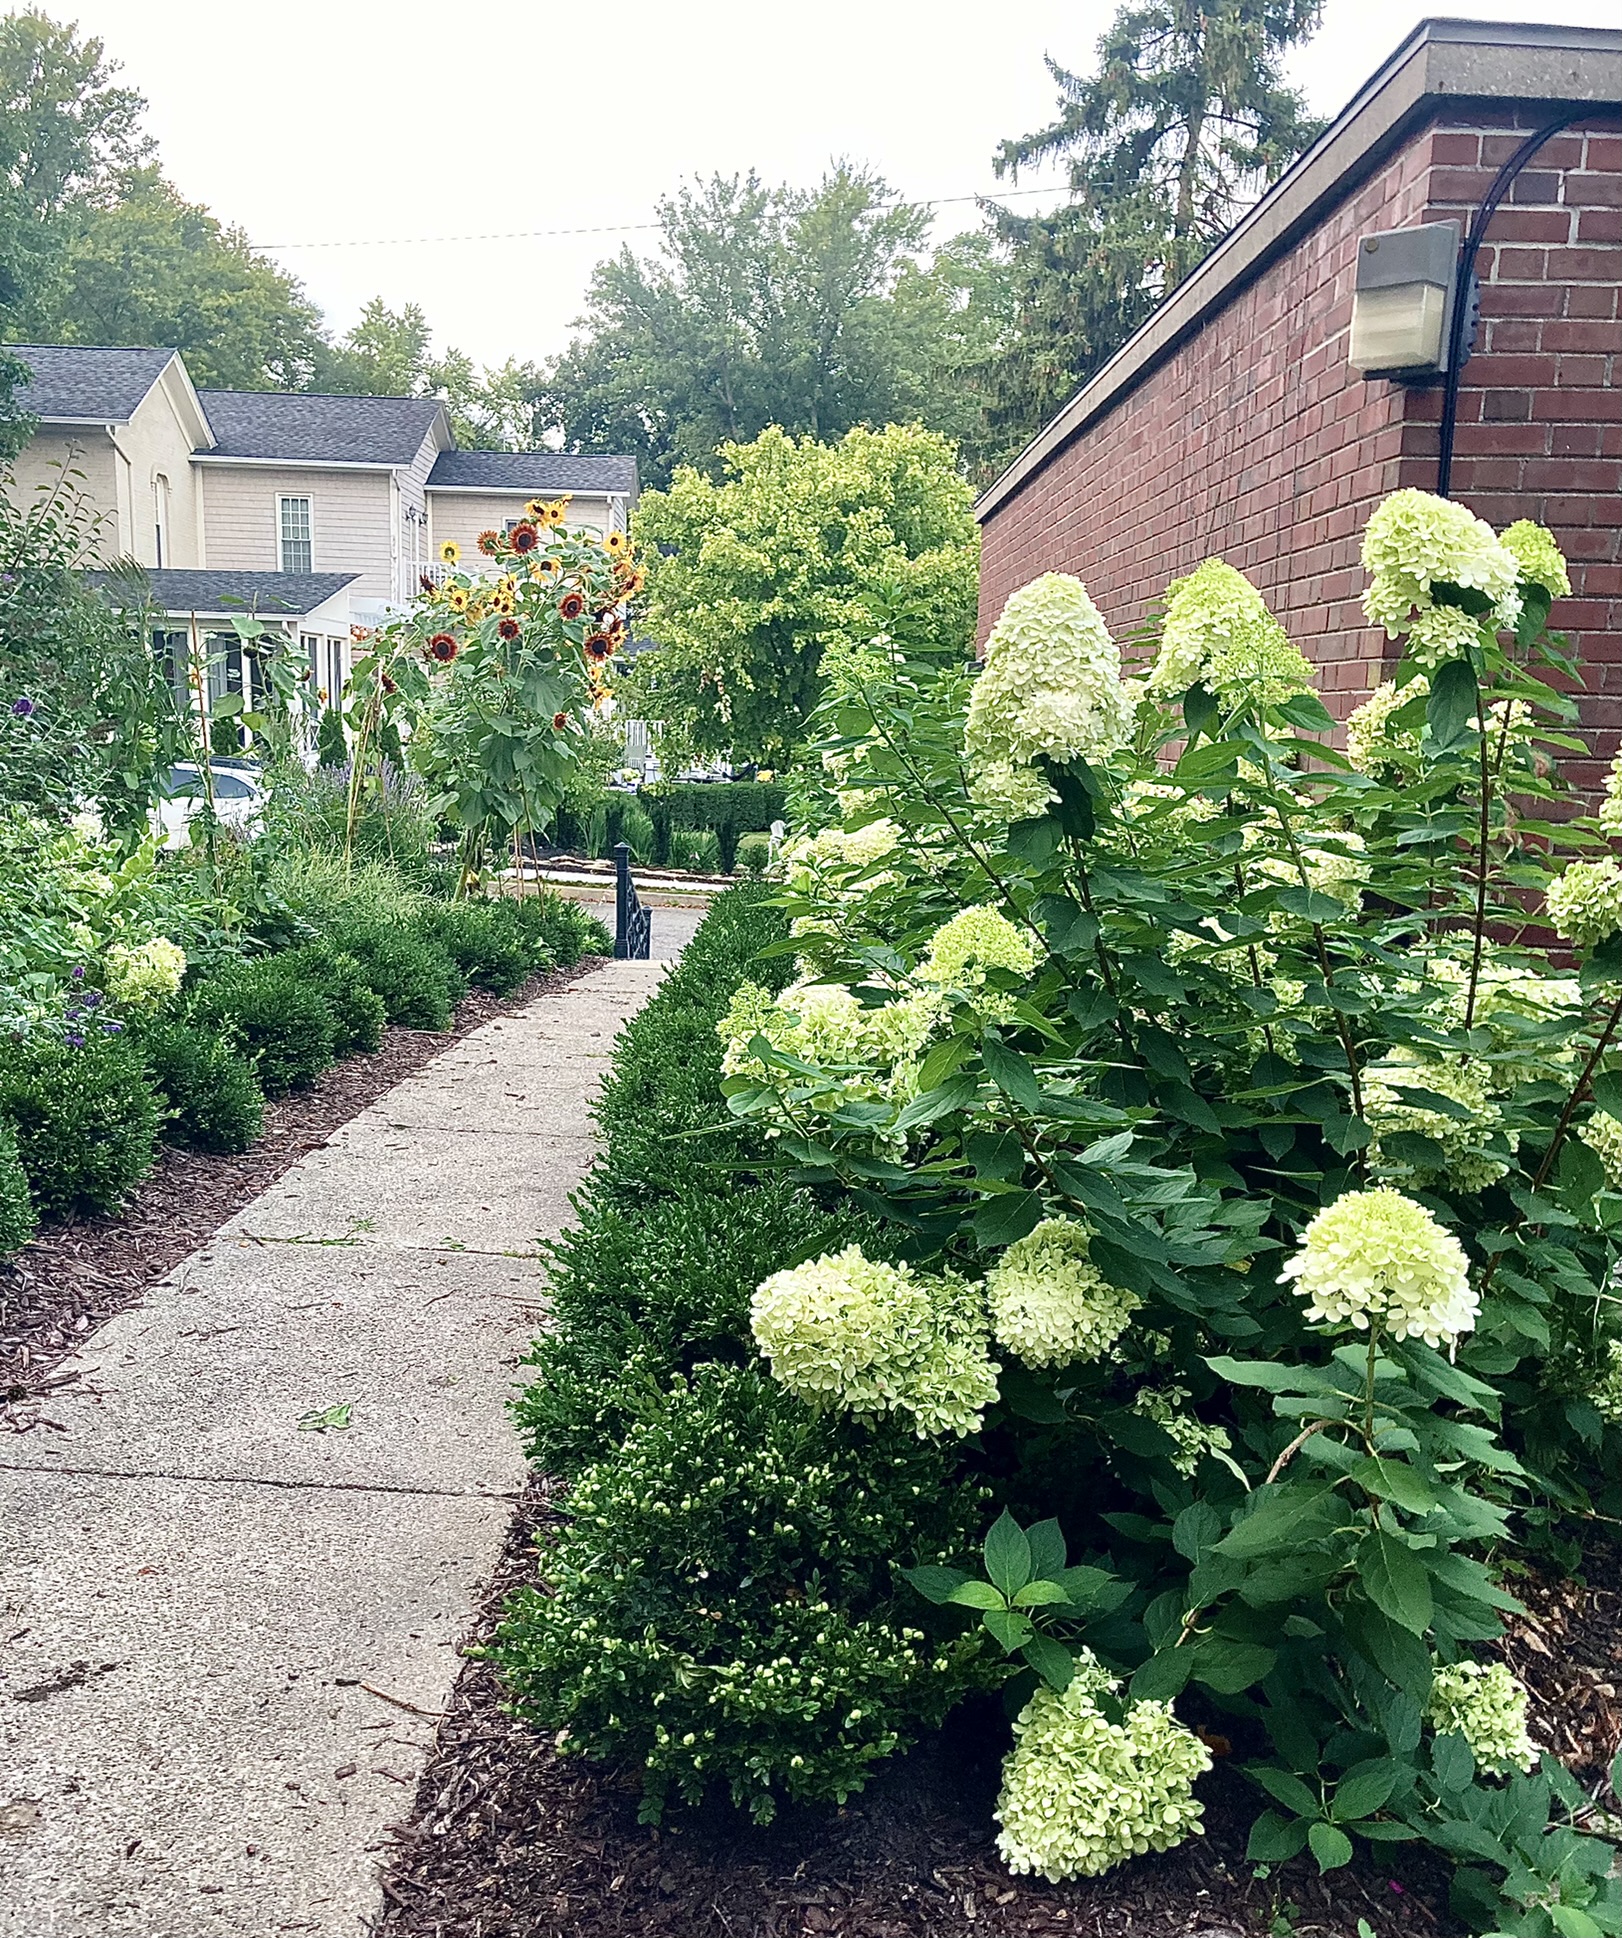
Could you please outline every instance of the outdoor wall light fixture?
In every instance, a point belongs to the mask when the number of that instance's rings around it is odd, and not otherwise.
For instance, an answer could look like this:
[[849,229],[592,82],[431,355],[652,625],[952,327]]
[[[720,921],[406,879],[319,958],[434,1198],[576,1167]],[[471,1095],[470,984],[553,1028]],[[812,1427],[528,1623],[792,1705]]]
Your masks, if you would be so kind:
[[1364,376],[1424,384],[1436,382],[1446,374],[1460,235],[1458,222],[1443,221],[1367,236],[1359,241],[1348,356],[1350,364]]

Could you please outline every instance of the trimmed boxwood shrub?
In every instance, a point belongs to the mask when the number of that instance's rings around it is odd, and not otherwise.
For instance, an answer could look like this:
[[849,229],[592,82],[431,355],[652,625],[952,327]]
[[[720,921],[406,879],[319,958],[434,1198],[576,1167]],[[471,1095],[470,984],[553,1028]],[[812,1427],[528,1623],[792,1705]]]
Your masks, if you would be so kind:
[[771,836],[765,833],[750,833],[739,838],[735,854],[735,864],[738,871],[744,874],[757,877],[763,875],[770,859],[771,849]]
[[707,1364],[667,1393],[661,1412],[633,1429],[621,1447],[582,1477],[567,1499],[568,1522],[544,1568],[550,1594],[528,1589],[515,1598],[493,1642],[518,1713],[546,1730],[567,1730],[566,1751],[643,1765],[645,1820],[657,1821],[671,1789],[693,1804],[716,1782],[761,1822],[772,1818],[779,1793],[797,1802],[841,1802],[863,1785],[873,1766],[940,1721],[965,1692],[992,1680],[981,1631],[939,1642],[915,1627],[916,1603],[896,1575],[897,1564],[954,1562],[969,1550],[971,1527],[983,1510],[979,1489],[950,1484],[955,1456],[888,1422],[870,1427],[810,1411],[754,1368]]
[[264,1096],[252,1062],[215,1028],[176,1019],[162,1019],[142,1028],[138,1043],[150,1081],[168,1115],[166,1141],[217,1154],[238,1154],[250,1148],[263,1132]]
[[338,1028],[332,1009],[319,990],[300,978],[296,966],[288,967],[285,955],[240,964],[202,984],[194,1002],[193,1017],[231,1030],[251,1060],[265,1096],[273,1098],[310,1087],[316,1076],[333,1062]]
[[687,869],[706,874],[717,874],[722,868],[722,854],[718,836],[711,830],[673,830],[669,842],[669,859],[671,867]]
[[380,1047],[387,1018],[384,1002],[369,985],[361,963],[323,937],[274,958],[279,969],[309,983],[329,1005],[334,1021],[333,1055],[336,1060],[361,1052],[373,1052]]
[[0,1257],[7,1257],[19,1251],[33,1236],[37,1228],[38,1219],[19,1154],[15,1130],[8,1121],[0,1120]]
[[339,920],[328,929],[327,941],[356,960],[366,985],[382,999],[389,1021],[404,1027],[442,1032],[450,1025],[456,1003],[465,992],[465,984],[451,956],[410,926],[378,920]]
[[585,954],[611,954],[612,941],[602,923],[580,904],[550,892],[512,899],[508,906],[527,937],[532,950],[543,951],[550,961],[536,961],[536,967],[570,966]]
[[45,1220],[116,1212],[153,1163],[160,1112],[140,1054],[126,1038],[97,1032],[79,1046],[42,1033],[10,1044],[0,1054],[0,1115],[13,1126],[18,1153],[37,1212]]
[[511,912],[513,904],[503,902],[481,903],[464,901],[434,905],[415,920],[418,933],[453,959],[461,975],[473,985],[504,997],[521,986],[537,966],[531,937]]
[[677,830],[712,830],[717,834],[723,870],[732,872],[737,839],[745,833],[766,831],[786,814],[786,789],[782,783],[738,782],[730,783],[673,783],[642,791],[638,798],[655,819],[657,860],[672,861],[671,838]]

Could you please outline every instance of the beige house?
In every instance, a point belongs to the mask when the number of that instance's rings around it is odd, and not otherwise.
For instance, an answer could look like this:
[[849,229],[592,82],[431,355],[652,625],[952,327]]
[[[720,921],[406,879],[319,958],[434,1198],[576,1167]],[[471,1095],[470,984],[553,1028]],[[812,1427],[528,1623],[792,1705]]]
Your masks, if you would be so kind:
[[318,686],[335,691],[345,677],[350,626],[373,626],[413,598],[423,573],[437,574],[438,545],[448,537],[462,548],[464,567],[478,569],[477,533],[515,521],[530,498],[572,495],[568,523],[602,532],[623,528],[638,493],[633,459],[458,450],[445,411],[436,399],[196,390],[177,351],[164,349],[8,345],[33,373],[19,397],[39,426],[14,466],[19,492],[70,488],[86,499],[99,519],[101,561],[132,559],[147,569],[155,598],[177,622],[211,624],[247,609],[305,636]]

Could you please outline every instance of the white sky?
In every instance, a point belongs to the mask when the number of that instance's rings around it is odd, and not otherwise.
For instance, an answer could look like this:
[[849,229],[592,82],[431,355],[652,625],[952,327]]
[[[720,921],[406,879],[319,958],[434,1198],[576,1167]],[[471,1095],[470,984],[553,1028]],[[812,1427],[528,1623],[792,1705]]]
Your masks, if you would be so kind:
[[[619,0],[619,4],[504,5],[503,0],[281,0],[273,7],[223,5],[214,0],[42,0],[47,10],[100,37],[144,96],[165,169],[183,193],[237,224],[300,278],[340,331],[369,296],[422,304],[438,339],[487,362],[548,356],[565,345],[594,263],[636,233],[441,243],[420,238],[648,223],[656,200],[685,176],[756,169],[768,180],[814,181],[832,156],[870,162],[907,198],[932,199],[992,190],[991,154],[999,140],[1045,124],[1055,98],[1042,55],[1085,71],[1116,0],[820,0],[813,6],[742,0]],[[1295,77],[1318,113],[1334,113],[1428,10],[1412,0],[1328,0],[1324,29],[1295,59]],[[1469,17],[1612,25],[1615,0],[1475,0]],[[976,221],[968,203],[941,211],[937,238]],[[310,246],[402,237],[386,246]]]

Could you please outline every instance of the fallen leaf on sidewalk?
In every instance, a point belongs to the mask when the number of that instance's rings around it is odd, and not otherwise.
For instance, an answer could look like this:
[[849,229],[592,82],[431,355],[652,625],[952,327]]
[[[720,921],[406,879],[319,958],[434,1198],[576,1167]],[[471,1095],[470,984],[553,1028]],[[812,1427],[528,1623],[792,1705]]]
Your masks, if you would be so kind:
[[335,1404],[324,1409],[311,1409],[300,1417],[298,1424],[300,1430],[323,1432],[331,1430],[346,1430],[350,1427],[353,1403],[346,1401]]

